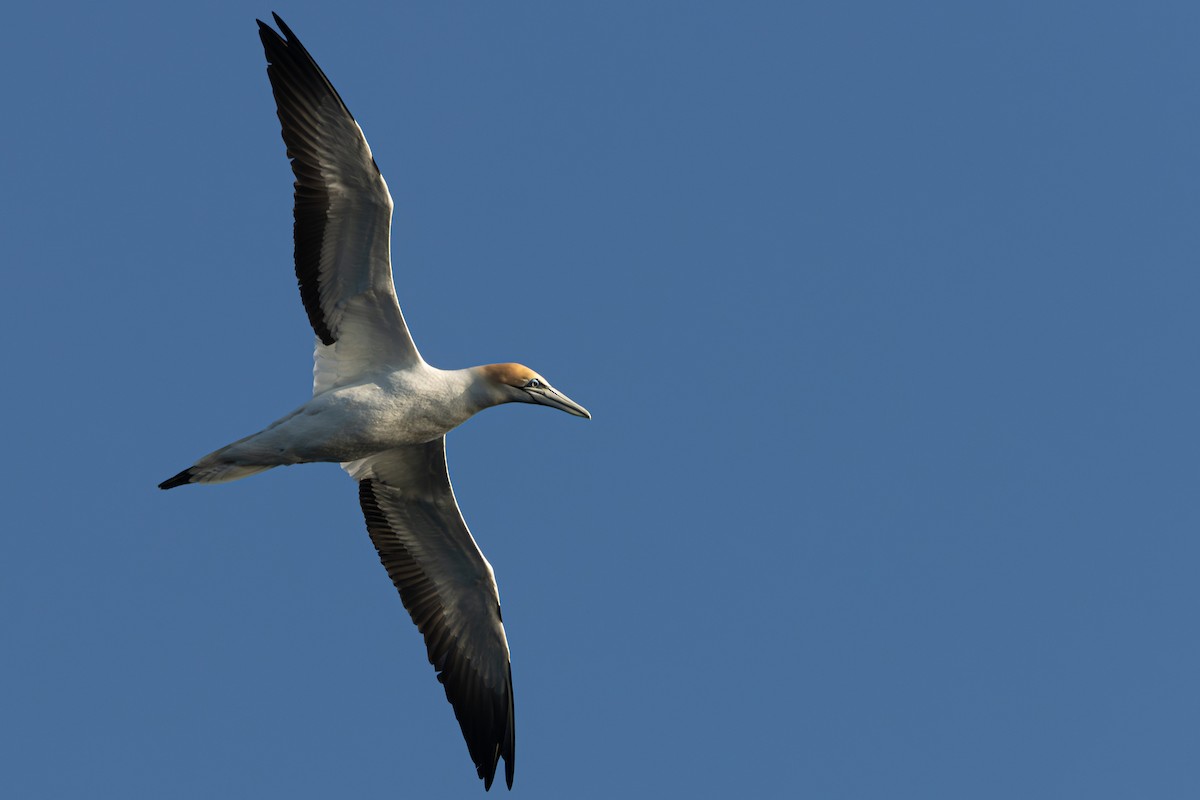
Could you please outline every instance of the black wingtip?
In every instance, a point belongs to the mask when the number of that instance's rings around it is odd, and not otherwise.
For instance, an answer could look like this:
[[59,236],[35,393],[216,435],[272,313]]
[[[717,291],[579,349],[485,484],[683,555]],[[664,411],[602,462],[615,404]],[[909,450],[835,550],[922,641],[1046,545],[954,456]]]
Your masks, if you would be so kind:
[[287,43],[282,35],[268,24],[260,19],[255,19],[259,29],[259,34],[264,46],[268,46],[273,42],[277,42],[285,47]]
[[192,469],[189,467],[158,485],[161,490],[166,490],[191,483],[192,476]]
[[269,25],[256,17],[256,21],[260,29],[260,36],[265,36],[268,32],[275,39],[287,46],[291,45],[295,45],[307,55],[307,51],[293,32],[277,13],[272,12],[272,16],[278,28],[278,32]]
[[273,11],[272,16],[282,33],[290,40],[295,40],[296,38],[292,31],[277,13]]
[[326,98],[333,98],[343,109],[349,118],[353,118],[341,97],[299,39],[279,15],[273,12],[272,16],[280,31],[256,19],[268,67],[268,73],[282,126],[282,133],[297,181],[294,229],[296,272],[301,298],[313,329],[323,345],[330,346],[337,341],[325,317],[320,298],[320,264],[324,243],[324,230],[330,203],[328,188],[321,179],[314,182],[310,173],[315,167],[317,155],[302,152],[310,146],[306,125],[299,124],[292,118],[311,116]]
[[[477,771],[479,776],[484,782],[485,791],[489,791],[493,783],[497,764],[492,764],[489,770],[481,765]],[[505,758],[505,782],[509,790],[512,789],[514,773],[512,760]]]

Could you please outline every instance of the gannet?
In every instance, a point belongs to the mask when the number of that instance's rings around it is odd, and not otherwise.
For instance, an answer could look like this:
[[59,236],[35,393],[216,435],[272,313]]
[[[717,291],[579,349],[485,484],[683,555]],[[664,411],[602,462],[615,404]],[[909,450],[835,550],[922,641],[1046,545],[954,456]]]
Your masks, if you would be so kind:
[[260,431],[216,450],[159,485],[164,490],[187,484],[230,482],[279,466],[313,462],[338,462],[356,481],[369,535],[404,604],[424,638],[430,660],[454,710],[479,776],[489,790],[500,758],[505,760],[505,783],[512,789],[515,739],[510,659],[492,567],[479,550],[458,508],[447,472],[444,435],[483,409],[508,402],[536,403],[590,419],[590,412],[554,388],[543,376],[517,362],[453,370],[438,369],[423,361],[408,331],[394,288],[389,251],[392,198],[359,126],[319,66],[281,18],[273,14],[280,33],[258,20],[283,137],[295,176],[294,259],[301,298],[315,335],[313,398]]

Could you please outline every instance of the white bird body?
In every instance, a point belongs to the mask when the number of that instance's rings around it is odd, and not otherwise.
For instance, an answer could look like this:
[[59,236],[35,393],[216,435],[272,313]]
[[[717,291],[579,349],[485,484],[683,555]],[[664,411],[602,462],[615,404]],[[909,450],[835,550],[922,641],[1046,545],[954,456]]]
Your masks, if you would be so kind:
[[244,468],[265,468],[315,462],[349,462],[395,447],[424,444],[446,434],[494,402],[476,369],[440,370],[421,361],[407,368],[391,370],[356,383],[325,390],[263,430],[220,449],[199,460],[193,469],[192,482],[213,483],[244,477]]
[[589,419],[591,415],[527,367],[512,362],[445,371],[426,364],[412,341],[395,294],[390,256],[391,197],[359,126],[314,60],[278,15],[274,17],[283,35],[258,22],[283,135],[295,177],[295,266],[301,297],[316,336],[313,398],[259,432],[225,446],[160,484],[160,488],[235,480],[275,467],[311,462],[338,462],[358,482],[360,503],[372,543],[426,644],[428,655],[452,705],[480,778],[489,789],[500,759],[504,760],[507,786],[512,787],[515,745],[511,672],[494,573],[467,528],[451,489],[445,455],[445,435],[484,408],[510,402],[538,403]]

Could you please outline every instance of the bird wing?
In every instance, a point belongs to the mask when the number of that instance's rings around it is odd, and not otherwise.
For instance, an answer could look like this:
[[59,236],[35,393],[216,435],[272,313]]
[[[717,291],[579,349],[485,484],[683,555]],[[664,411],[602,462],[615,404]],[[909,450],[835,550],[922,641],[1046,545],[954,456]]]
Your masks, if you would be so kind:
[[323,72],[289,27],[275,14],[282,36],[260,20],[258,24],[285,144],[295,177],[294,236],[296,274],[303,303],[317,338],[314,368],[314,394],[350,382],[364,374],[386,367],[403,368],[421,360],[409,333],[396,296],[390,261],[390,230],[393,202],[359,125]]
[[506,783],[512,788],[515,738],[510,660],[493,570],[477,546],[464,521],[450,485],[445,456],[445,436],[428,443],[392,449],[342,466],[359,482],[360,501],[370,537],[403,602],[425,640],[429,658],[455,712],[479,776],[489,789],[501,756],[506,761]]

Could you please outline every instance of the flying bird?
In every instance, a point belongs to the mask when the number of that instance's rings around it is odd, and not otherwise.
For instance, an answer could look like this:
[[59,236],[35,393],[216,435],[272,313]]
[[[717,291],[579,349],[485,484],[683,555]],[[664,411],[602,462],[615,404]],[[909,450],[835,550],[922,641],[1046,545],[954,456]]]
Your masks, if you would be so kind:
[[485,408],[511,402],[539,404],[589,419],[591,414],[528,367],[512,362],[445,371],[427,364],[419,354],[402,315],[393,283],[389,242],[393,201],[359,125],[314,59],[279,16],[273,15],[280,32],[258,20],[283,137],[294,174],[294,259],[300,295],[315,335],[313,398],[260,431],[214,451],[158,486],[162,488],[236,480],[279,466],[313,462],[339,462],[356,482],[369,537],[426,644],[428,655],[456,715],[478,775],[489,790],[502,757],[509,789],[513,783],[515,738],[510,657],[493,570],[477,546],[459,510],[447,474],[445,434]]

